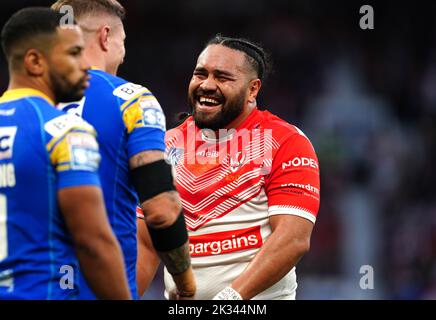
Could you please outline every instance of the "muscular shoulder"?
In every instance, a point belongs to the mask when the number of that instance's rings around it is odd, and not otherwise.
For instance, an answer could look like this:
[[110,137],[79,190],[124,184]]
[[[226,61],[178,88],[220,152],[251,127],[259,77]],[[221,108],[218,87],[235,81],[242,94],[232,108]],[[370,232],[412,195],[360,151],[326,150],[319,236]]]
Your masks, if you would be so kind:
[[118,101],[118,104],[121,105],[128,101],[139,97],[142,95],[147,95],[151,93],[147,88],[141,85],[130,82],[120,77],[115,76],[100,70],[90,70],[91,80],[91,84],[89,92],[88,91],[86,95],[91,94],[97,97],[110,94],[110,95],[114,100]]
[[265,130],[270,130],[271,134],[274,139],[278,144],[282,144],[284,142],[297,137],[302,136],[308,140],[309,140],[302,130],[301,130],[296,126],[275,115],[268,111],[259,111],[259,123],[261,128]]

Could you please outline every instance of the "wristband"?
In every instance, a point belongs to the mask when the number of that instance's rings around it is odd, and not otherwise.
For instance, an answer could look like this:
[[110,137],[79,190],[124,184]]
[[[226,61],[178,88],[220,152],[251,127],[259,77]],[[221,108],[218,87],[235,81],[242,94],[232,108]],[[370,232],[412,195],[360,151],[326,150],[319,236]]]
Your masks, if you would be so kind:
[[241,296],[237,291],[230,287],[226,287],[216,295],[215,296],[213,299],[214,300],[243,300]]

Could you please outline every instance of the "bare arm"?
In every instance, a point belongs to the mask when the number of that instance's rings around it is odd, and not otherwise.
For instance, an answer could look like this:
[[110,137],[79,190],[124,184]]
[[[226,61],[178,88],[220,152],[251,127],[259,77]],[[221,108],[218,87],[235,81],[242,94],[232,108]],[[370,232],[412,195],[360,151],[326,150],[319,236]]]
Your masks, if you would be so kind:
[[94,186],[81,186],[61,189],[58,193],[59,204],[67,226],[72,236],[75,248],[83,273],[91,288],[99,299],[132,299],[127,282],[122,253],[118,242],[113,233],[106,215],[101,189]]
[[[188,240],[180,247],[166,252],[158,251],[158,255],[175,281],[179,296],[193,296],[196,290],[196,286],[192,268],[190,265],[189,246]],[[157,230],[167,228],[174,224],[182,209],[181,203],[177,192],[173,191],[160,193],[152,198],[145,201],[141,204],[145,217],[145,221],[148,226]],[[132,169],[149,164],[156,161],[164,159],[164,153],[160,151],[145,151],[133,156],[130,160],[130,168]]]
[[137,237],[138,241],[137,246],[138,250],[137,259],[137,285],[139,296],[142,296],[145,292],[154,278],[158,269],[160,262],[159,256],[157,254],[152,244],[152,241],[146,225],[143,220],[138,218],[137,221]]
[[272,233],[255,257],[242,274],[235,279],[231,285],[244,299],[250,299],[273,285],[287,274],[298,262],[309,249],[310,245],[310,239],[313,227],[313,223],[306,219],[292,215],[274,215],[269,218],[272,231]]

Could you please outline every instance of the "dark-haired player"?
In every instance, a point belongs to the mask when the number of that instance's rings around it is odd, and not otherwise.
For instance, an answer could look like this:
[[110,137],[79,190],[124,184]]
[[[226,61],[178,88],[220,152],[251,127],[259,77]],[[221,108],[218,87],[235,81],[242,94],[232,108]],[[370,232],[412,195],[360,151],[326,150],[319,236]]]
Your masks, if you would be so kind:
[[97,296],[103,299],[126,299],[130,298],[120,247],[110,227],[106,214],[97,171],[100,158],[94,130],[89,124],[74,116],[67,115],[55,108],[55,102],[80,100],[88,84],[87,65],[82,54],[84,44],[81,30],[78,26],[60,27],[62,15],[47,8],[27,8],[15,13],[4,26],[1,35],[3,49],[7,58],[10,75],[9,88],[0,99],[0,299],[75,299],[80,289],[77,279],[78,264]]
[[[124,42],[125,34],[122,20],[125,14],[124,8],[115,0],[59,0],[52,7],[59,11],[65,4],[74,8],[74,16],[84,33],[85,43],[84,55],[94,68],[90,72],[90,87],[86,90],[84,99],[78,103],[64,106],[64,110],[81,116],[95,127],[102,157],[101,165],[99,171],[107,210],[111,225],[123,249],[125,264],[132,296],[137,297],[136,276],[137,240],[136,207],[138,200],[146,213],[146,225],[143,220],[138,226],[138,233],[149,235],[160,256],[178,284],[178,288],[180,296],[192,296],[195,291],[195,283],[190,262],[187,233],[181,204],[173,183],[171,168],[164,160],[165,142],[165,117],[159,102],[147,88],[129,82],[114,75],[125,57]],[[92,290],[81,291],[80,299],[90,299],[94,297]],[[149,260],[145,258],[141,265],[145,267],[138,271],[139,276],[147,272]],[[87,284],[82,280],[84,289]]]
[[[319,174],[317,157],[309,140],[299,129],[267,111],[257,109],[256,98],[269,68],[269,61],[262,47],[243,39],[217,36],[210,40],[199,56],[188,90],[189,100],[193,113],[182,125],[168,132],[166,137],[168,157],[175,165],[177,189],[181,197],[189,234],[191,259],[197,282],[197,299],[295,299],[297,285],[295,267],[300,258],[309,250],[310,238],[319,207]],[[174,289],[174,284],[166,272],[165,277],[166,292],[170,295]]]

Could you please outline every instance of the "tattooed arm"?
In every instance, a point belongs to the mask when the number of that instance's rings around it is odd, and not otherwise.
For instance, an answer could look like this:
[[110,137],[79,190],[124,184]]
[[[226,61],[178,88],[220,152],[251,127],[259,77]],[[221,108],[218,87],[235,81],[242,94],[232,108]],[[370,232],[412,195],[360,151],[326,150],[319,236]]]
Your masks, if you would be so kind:
[[[164,191],[142,202],[141,206],[144,212],[144,219],[150,233],[150,238],[154,248],[161,248],[162,244],[157,242],[163,239],[159,237],[159,232],[176,232],[186,232],[186,227],[183,222],[183,226],[180,225],[180,215],[183,214],[180,200],[177,191]],[[187,240],[181,246],[167,250],[156,250],[158,255],[175,281],[177,288],[177,298],[191,297],[195,294],[196,286],[190,261],[189,250],[189,243]],[[131,170],[151,164],[164,159],[164,153],[160,151],[145,151],[133,156],[130,160],[130,166]],[[138,265],[144,268],[143,264],[147,259],[147,253],[151,253],[150,249],[151,245],[145,241],[138,241],[138,246],[144,245],[148,247],[143,250],[138,250]],[[138,277],[138,279],[143,279],[148,283],[144,284],[138,284],[138,288],[145,288],[150,281],[146,277]],[[139,234],[137,236],[143,239],[148,236]],[[184,230],[175,230],[176,227]],[[141,252],[146,255],[140,256]],[[147,180],[143,182],[147,185]]]

